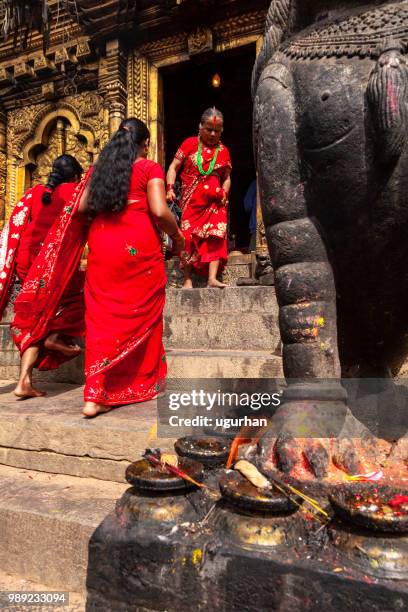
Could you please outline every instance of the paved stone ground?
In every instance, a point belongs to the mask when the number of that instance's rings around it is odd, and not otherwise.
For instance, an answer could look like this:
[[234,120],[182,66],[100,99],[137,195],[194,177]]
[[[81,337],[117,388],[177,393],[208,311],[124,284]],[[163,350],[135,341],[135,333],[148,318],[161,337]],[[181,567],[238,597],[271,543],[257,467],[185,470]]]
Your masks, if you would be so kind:
[[[93,419],[86,419],[81,415],[83,387],[56,383],[45,383],[41,385],[47,392],[47,397],[20,401],[13,396],[14,382],[0,380],[0,590],[70,590],[70,606],[51,610],[85,611],[85,585],[89,538],[129,485],[125,481],[125,470],[130,461],[136,460],[148,445],[157,446],[167,450],[172,447],[173,440],[156,440],[156,402],[147,402],[119,408]],[[48,608],[37,608],[43,612]]]
[[[43,606],[39,607],[35,606],[26,607],[1,607],[2,611],[18,612],[19,609],[25,612],[56,612],[84,612],[86,604],[86,595],[73,592],[69,592],[69,605],[64,607],[58,606]],[[54,590],[49,587],[18,577],[12,575],[0,570],[0,591],[13,592],[33,592],[37,593],[43,591],[48,592]]]
[[138,458],[147,445],[158,445],[167,450],[172,447],[172,440],[156,440],[157,406],[155,401],[146,402],[118,408],[92,419],[87,419],[82,416],[83,399],[82,395],[83,389],[79,386],[57,383],[42,383],[40,387],[47,391],[47,397],[19,401],[13,396],[14,383],[3,381],[0,385],[0,464],[35,470],[110,481],[123,482],[125,469],[130,462]]

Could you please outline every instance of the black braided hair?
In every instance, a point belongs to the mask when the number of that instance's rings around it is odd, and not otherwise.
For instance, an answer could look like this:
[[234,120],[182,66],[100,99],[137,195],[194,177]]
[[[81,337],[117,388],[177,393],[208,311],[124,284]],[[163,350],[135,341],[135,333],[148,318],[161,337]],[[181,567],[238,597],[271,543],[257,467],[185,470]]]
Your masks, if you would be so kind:
[[134,118],[128,118],[121,122],[118,130],[111,138],[102,151],[96,163],[91,177],[88,201],[88,210],[91,217],[107,212],[121,212],[127,204],[132,168],[138,152],[150,135],[148,128],[141,120]]
[[67,153],[56,158],[53,163],[51,172],[46,183],[46,189],[42,196],[42,203],[46,205],[50,204],[52,197],[52,195],[57,186],[65,182],[72,182],[80,178],[83,172],[83,168],[75,158]]

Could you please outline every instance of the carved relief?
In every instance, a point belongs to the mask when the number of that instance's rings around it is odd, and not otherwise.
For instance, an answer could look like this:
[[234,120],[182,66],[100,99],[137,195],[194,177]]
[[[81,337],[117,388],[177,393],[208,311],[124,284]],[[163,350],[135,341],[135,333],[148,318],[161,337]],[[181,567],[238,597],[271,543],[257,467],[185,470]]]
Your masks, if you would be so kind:
[[[217,22],[213,25],[211,33],[213,40],[212,48],[216,51],[220,51],[251,42],[251,38],[254,40],[262,34],[264,29],[266,10],[254,11],[236,17]],[[152,62],[158,64],[162,62],[166,62],[171,58],[175,58],[185,55],[188,60],[189,48],[189,43],[193,41],[191,35],[189,36],[187,32],[182,32],[169,37],[147,43],[139,47],[138,52],[146,57]],[[208,36],[208,30],[201,28],[198,32],[207,31]]]
[[265,255],[268,253],[268,247],[266,239],[266,235],[265,228],[262,216],[262,212],[259,204],[257,202],[257,236],[256,251],[258,254]]
[[60,103],[64,106],[75,111],[78,116],[80,124],[83,128],[91,131],[95,138],[95,148],[99,150],[105,145],[109,138],[108,113],[106,108],[104,99],[99,95],[93,92],[85,92],[85,93],[68,96]]
[[1,228],[5,215],[5,203],[6,187],[7,165],[7,156],[5,152],[0,152],[0,226]]
[[60,155],[65,154],[73,155],[79,162],[85,171],[93,161],[93,156],[86,149],[86,143],[83,139],[79,138],[70,124],[62,120],[58,120],[56,125],[50,134],[46,149],[38,154],[35,159],[36,167],[31,175],[31,185],[46,182],[54,159]]
[[408,7],[394,5],[377,7],[354,16],[340,17],[327,23],[315,24],[284,44],[283,51],[288,55],[295,58],[313,58],[317,57],[344,56],[377,57],[386,38],[397,40],[401,42],[401,51],[408,50]]
[[187,54],[188,52],[187,33],[181,33],[169,37],[147,43],[138,48],[139,53],[147,57],[151,62],[158,63],[161,61],[178,55],[183,53]]
[[92,92],[88,92],[66,97],[58,101],[29,106],[8,112],[7,141],[7,156],[9,167],[7,182],[6,207],[8,216],[21,193],[31,184],[42,182],[48,175],[52,161],[57,156],[65,152],[76,156],[85,169],[89,166],[100,148],[104,146],[109,137],[107,112],[102,97]]
[[99,67],[99,89],[104,95],[106,104],[109,110],[109,129],[111,134],[118,129],[119,125],[126,115],[127,100],[128,96],[127,87],[127,78],[128,54],[122,43],[117,39],[106,42],[106,57]]
[[6,186],[7,166],[6,143],[6,115],[1,107],[0,109],[0,227],[2,227],[5,216],[5,198]]
[[212,31],[208,28],[204,28],[200,27],[188,37],[188,50],[190,55],[200,54],[205,52],[213,50],[213,38]]
[[[23,108],[17,109],[8,113],[8,135],[7,142],[12,145],[17,143],[16,136],[29,132],[35,117],[45,108],[47,107],[47,104],[37,104],[39,105],[27,106]],[[10,137],[13,137],[13,142],[10,142]]]
[[128,65],[128,116],[133,116],[138,118],[147,123],[149,114],[148,110],[149,102],[149,67],[148,60],[137,52],[135,52],[129,56]]
[[262,10],[248,13],[216,23],[212,26],[215,45],[217,51],[223,50],[237,46],[243,43],[244,37],[257,37],[263,33],[264,29],[266,11]]
[[62,121],[58,121],[62,125],[57,125],[52,131],[49,136],[47,146],[45,150],[40,152],[35,158],[36,167],[29,178],[29,182],[33,185],[46,182],[53,160],[60,155],[69,151],[65,151],[65,144],[62,140],[62,132],[65,128]]

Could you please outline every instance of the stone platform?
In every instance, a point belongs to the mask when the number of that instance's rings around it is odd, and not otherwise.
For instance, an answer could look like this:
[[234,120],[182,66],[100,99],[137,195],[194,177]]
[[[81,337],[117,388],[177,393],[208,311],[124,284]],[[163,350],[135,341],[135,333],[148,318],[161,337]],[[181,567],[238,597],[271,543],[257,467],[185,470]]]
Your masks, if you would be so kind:
[[[147,446],[159,446],[164,450],[172,450],[172,440],[156,440],[156,402],[124,407],[90,421],[81,417],[83,366],[81,357],[53,373],[40,373],[37,379],[47,391],[47,397],[17,402],[12,394],[19,367],[19,357],[9,335],[10,312],[0,326],[0,378],[6,379],[0,390],[0,488],[2,492],[0,503],[0,568],[12,576],[44,585],[51,589],[63,589],[79,593],[79,600],[84,598],[89,539],[126,488],[124,473],[129,462],[138,458]],[[274,288],[240,288],[231,286],[224,290],[212,289],[181,290],[169,288],[167,292],[164,339],[169,365],[169,378],[265,378],[282,376],[276,302]]]
[[[0,464],[50,473],[67,475],[123,483],[125,470],[128,464],[138,458],[145,449],[147,443],[156,444],[156,401],[121,407],[95,419],[86,419],[82,417],[83,387],[53,383],[43,385],[48,395],[44,398],[36,398],[24,401],[17,401],[11,392],[15,385],[7,383],[1,387],[0,406]],[[160,440],[160,444],[166,448],[167,441]]]
[[[164,343],[167,352],[170,378],[178,377],[227,378],[233,377],[250,378],[282,377],[278,320],[278,311],[274,287],[228,287],[224,290],[214,289],[194,289],[190,290],[168,289],[164,317]],[[11,339],[9,331],[10,312],[0,325],[0,378],[12,380],[17,378],[19,369],[19,356]],[[37,374],[37,380],[83,384],[83,361],[81,357],[65,365],[55,372]]]
[[156,402],[150,402],[121,408],[92,420],[84,419],[81,414],[83,388],[79,386],[51,383],[45,384],[47,397],[18,402],[11,393],[15,384],[3,381],[0,387],[0,520],[0,569],[13,577],[8,581],[32,581],[48,588],[74,592],[75,610],[84,610],[86,576],[88,561],[88,545],[90,537],[107,514],[113,510],[116,501],[128,487],[124,478],[125,470],[129,462],[138,458],[148,445],[172,449],[172,440],[157,440],[155,436],[156,416]]

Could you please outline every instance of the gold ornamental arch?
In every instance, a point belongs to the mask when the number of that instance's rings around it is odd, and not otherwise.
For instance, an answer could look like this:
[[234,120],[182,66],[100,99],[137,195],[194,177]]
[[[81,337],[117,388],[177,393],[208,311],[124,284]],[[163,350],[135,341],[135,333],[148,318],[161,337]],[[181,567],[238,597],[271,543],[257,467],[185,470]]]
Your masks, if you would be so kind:
[[38,183],[45,183],[50,172],[54,159],[63,154],[71,154],[76,158],[85,170],[92,164],[100,149],[105,143],[108,137],[108,117],[102,99],[98,94],[88,93],[75,96],[70,99],[64,99],[56,103],[36,105],[12,112],[8,122],[8,152],[6,218],[8,218],[14,206],[26,189]]

